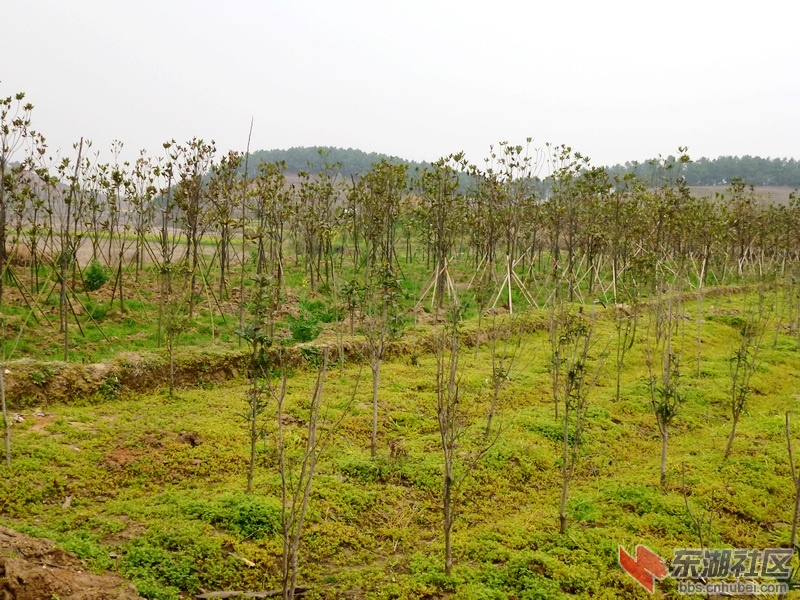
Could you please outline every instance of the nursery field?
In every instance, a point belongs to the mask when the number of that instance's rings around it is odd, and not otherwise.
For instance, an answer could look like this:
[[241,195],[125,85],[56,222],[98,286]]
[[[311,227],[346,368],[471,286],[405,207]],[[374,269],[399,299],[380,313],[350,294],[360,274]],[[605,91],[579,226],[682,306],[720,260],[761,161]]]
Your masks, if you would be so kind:
[[[484,599],[678,597],[683,584],[736,578],[752,584],[796,583],[800,487],[797,402],[800,391],[800,202],[792,195],[762,194],[732,171],[711,181],[730,181],[725,189],[689,189],[692,162],[685,147],[636,171],[602,169],[569,145],[500,142],[474,163],[461,151],[418,166],[383,156],[353,172],[328,148],[315,149],[305,167],[235,151],[220,154],[212,140],[165,141],[158,153],[121,161],[123,142],[113,141],[107,158],[82,138],[66,153],[51,148],[32,120],[33,107],[21,93],[0,100],[0,396],[4,435],[0,504],[0,597],[21,600],[232,598],[445,598]],[[777,565],[752,559],[747,572],[721,559],[750,551],[786,559]],[[696,551],[703,560],[684,576],[677,566]]]
[[[620,544],[630,552],[640,543],[669,560],[675,548],[765,548],[789,546],[795,496],[787,443],[786,413],[796,414],[800,392],[800,340],[777,324],[764,337],[745,412],[741,416],[729,458],[723,457],[731,427],[731,359],[740,346],[747,298],[738,294],[705,299],[700,320],[694,303],[683,304],[683,335],[672,343],[680,361],[681,400],[670,431],[665,486],[660,486],[659,469],[662,440],[652,408],[644,332],[631,345],[618,387],[612,349],[617,335],[615,309],[596,305],[582,308],[597,328],[589,358],[601,366],[596,383],[589,391],[566,507],[567,527],[560,533],[559,504],[562,488],[563,419],[555,418],[547,310],[530,310],[520,317],[517,358],[503,380],[490,437],[484,436],[494,382],[491,342],[463,332],[458,369],[462,427],[454,459],[452,573],[447,577],[442,523],[444,462],[437,412],[437,354],[398,352],[382,365],[376,455],[371,457],[372,390],[369,369],[354,358],[327,363],[318,417],[320,451],[298,548],[298,588],[306,598],[637,598],[652,597],[617,564]],[[0,482],[0,525],[55,541],[60,548],[75,553],[92,572],[116,572],[133,583],[143,598],[174,599],[220,590],[281,589],[282,521],[282,471],[292,482],[300,477],[314,390],[323,359],[310,351],[286,376],[286,394],[279,417],[274,399],[264,402],[251,493],[246,493],[250,451],[248,408],[251,383],[244,378],[147,393],[98,394],[55,402],[28,403],[13,410],[11,466]],[[658,581],[654,597],[679,597],[674,579]],[[511,325],[509,315],[493,320],[497,331]],[[796,447],[800,435],[797,416],[789,428]],[[279,434],[286,449],[283,467],[277,450]],[[648,309],[642,308],[642,332]]]

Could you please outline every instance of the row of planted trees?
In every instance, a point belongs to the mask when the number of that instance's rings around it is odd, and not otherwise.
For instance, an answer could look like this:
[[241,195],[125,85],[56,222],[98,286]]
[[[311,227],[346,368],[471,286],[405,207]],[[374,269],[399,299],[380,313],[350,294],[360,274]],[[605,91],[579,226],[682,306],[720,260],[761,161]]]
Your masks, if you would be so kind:
[[195,319],[198,302],[204,302],[211,312],[222,312],[221,302],[234,294],[246,299],[252,275],[267,257],[278,262],[281,279],[289,260],[303,268],[311,293],[324,292],[344,307],[353,304],[353,290],[365,291],[386,268],[406,278],[409,264],[424,263],[419,290],[432,281],[431,295],[438,306],[448,291],[448,277],[458,278],[469,272],[475,302],[481,310],[501,302],[513,311],[514,301],[541,306],[552,302],[563,292],[569,300],[617,302],[624,288],[652,288],[655,264],[682,269],[695,287],[740,281],[763,272],[792,273],[800,245],[800,203],[794,200],[787,206],[760,203],[753,190],[739,180],[717,198],[693,198],[679,173],[689,156],[652,165],[656,187],[647,187],[634,177],[613,179],[569,147],[548,145],[538,150],[501,143],[480,166],[470,164],[462,154],[447,156],[420,173],[408,173],[405,166],[383,160],[358,178],[340,178],[336,165],[327,165],[318,173],[287,174],[281,164],[262,164],[248,178],[244,155],[232,151],[218,158],[214,144],[195,139],[183,144],[168,141],[161,156],[140,155],[133,163],[121,160],[122,143],[114,143],[108,163],[83,140],[69,157],[50,154],[43,136],[31,130],[31,108],[20,95],[2,102],[0,148],[0,303],[9,284],[16,288],[37,319],[46,319],[35,300],[47,285],[61,288],[60,331],[66,333],[86,265],[96,261],[111,271],[114,301],[124,310],[126,300],[153,286],[146,272],[159,274],[159,344],[170,328],[165,323],[173,281],[180,276],[187,319]]

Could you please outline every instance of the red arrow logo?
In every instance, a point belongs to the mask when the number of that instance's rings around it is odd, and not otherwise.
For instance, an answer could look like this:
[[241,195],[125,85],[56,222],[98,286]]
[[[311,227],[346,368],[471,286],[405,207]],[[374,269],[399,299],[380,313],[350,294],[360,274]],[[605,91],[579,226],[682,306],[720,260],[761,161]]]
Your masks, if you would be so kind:
[[664,561],[656,554],[644,546],[637,544],[636,551],[636,559],[633,558],[619,545],[619,565],[650,593],[654,593],[654,580],[664,578],[668,573]]

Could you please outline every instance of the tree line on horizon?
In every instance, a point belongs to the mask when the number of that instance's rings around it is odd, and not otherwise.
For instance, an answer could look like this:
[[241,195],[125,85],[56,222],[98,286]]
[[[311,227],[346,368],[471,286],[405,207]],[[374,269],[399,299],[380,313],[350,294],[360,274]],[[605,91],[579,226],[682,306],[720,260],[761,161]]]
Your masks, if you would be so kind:
[[[248,168],[248,176],[256,176],[259,163],[285,163],[287,173],[295,174],[301,172],[318,172],[324,169],[326,162],[339,164],[339,174],[345,177],[360,175],[370,171],[373,164],[386,160],[394,164],[406,165],[410,171],[421,170],[427,167],[430,163],[407,160],[381,153],[364,151],[359,149],[347,148],[340,148],[329,146],[304,146],[285,149],[258,150],[251,153]],[[244,165],[240,168],[243,172]]]
[[[745,181],[750,185],[767,186],[800,187],[800,161],[793,158],[766,158],[746,155],[741,157],[735,156],[721,156],[714,159],[703,157],[691,161],[684,166],[682,174],[688,186],[729,186],[736,178]],[[606,170],[611,177],[632,174],[646,183],[656,176],[661,163],[660,158],[643,162],[628,162],[608,167]],[[675,163],[676,159],[673,155],[664,160],[668,164]]]
[[[800,187],[800,161],[793,158],[766,158],[746,155],[694,159],[682,166],[681,172],[688,186],[726,186],[739,179],[756,186]],[[338,164],[340,174],[347,177],[360,175],[369,172],[374,164],[382,160],[406,166],[409,173],[421,171],[430,166],[428,162],[419,162],[376,152],[366,152],[359,149],[328,146],[304,146],[285,149],[258,150],[252,153],[248,176],[256,175],[259,162],[285,162],[287,173],[295,174],[303,171],[318,172],[324,168],[325,161]],[[631,161],[604,168],[611,178],[632,174],[644,182],[653,182],[663,164],[674,164],[678,159],[671,155],[664,159],[660,157],[641,162]]]

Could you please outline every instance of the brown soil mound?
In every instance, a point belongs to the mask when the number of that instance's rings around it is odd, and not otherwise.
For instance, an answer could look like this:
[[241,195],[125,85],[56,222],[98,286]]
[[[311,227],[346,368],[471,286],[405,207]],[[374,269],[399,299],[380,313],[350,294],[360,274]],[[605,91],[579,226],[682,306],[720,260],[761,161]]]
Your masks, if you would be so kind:
[[61,600],[139,600],[140,596],[131,584],[114,574],[96,575],[87,571],[79,559],[52,546],[47,540],[32,538],[26,535],[0,526],[0,600],[48,600],[55,597]]

